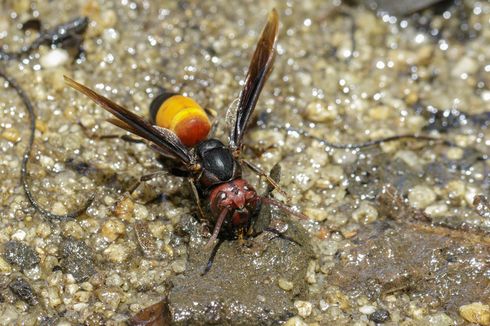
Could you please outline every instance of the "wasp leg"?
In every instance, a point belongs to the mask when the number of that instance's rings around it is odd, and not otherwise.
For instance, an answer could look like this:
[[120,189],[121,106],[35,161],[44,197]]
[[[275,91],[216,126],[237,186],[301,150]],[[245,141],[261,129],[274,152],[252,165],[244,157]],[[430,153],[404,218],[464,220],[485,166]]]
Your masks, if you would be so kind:
[[209,272],[213,264],[214,260],[219,248],[224,241],[223,239],[218,239],[218,243],[213,247],[212,251],[205,268],[203,272],[202,271],[201,276],[203,276]]
[[298,246],[302,246],[303,245],[291,237],[285,235],[275,228],[268,227],[263,230],[266,231],[267,231],[276,235],[275,237],[270,240],[272,240],[276,238],[280,238],[291,242],[297,244]]
[[158,175],[165,172],[166,171],[159,171],[151,173],[141,176],[138,181],[135,182],[132,186],[128,188],[127,192],[130,194],[131,194],[139,187],[141,183],[149,181],[156,177]]
[[[275,189],[281,193],[284,197],[286,197],[287,201],[290,201],[290,197],[279,185],[276,181],[263,170],[254,164],[246,160],[242,159],[241,162],[248,166],[250,169],[258,175],[265,178],[270,186],[273,188],[269,192],[269,193],[273,190]],[[268,190],[270,189],[269,187]]]
[[207,225],[207,220],[205,217],[205,215],[201,205],[201,201],[200,200],[198,191],[195,184],[193,180],[189,178],[189,181],[196,204],[197,204],[200,217],[199,219],[201,223],[206,223]]

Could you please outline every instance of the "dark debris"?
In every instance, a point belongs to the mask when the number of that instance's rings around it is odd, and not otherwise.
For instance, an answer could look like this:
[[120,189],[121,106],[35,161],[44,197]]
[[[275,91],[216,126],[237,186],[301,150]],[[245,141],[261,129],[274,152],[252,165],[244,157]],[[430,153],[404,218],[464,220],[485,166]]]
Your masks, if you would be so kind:
[[10,241],[4,244],[4,253],[3,255],[6,261],[12,264],[19,266],[22,270],[31,268],[38,264],[40,260],[36,252],[32,248],[25,244],[19,241]]
[[89,279],[95,272],[95,268],[92,251],[83,241],[71,238],[67,238],[60,244],[60,253],[62,258],[61,265],[64,273],[71,273],[77,282],[83,282]]

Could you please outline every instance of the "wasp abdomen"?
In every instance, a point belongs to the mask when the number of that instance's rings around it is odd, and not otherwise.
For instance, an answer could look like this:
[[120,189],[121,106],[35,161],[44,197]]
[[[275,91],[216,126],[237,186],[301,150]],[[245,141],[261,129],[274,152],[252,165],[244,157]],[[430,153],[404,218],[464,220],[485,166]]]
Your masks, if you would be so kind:
[[151,104],[150,109],[151,121],[157,125],[171,130],[177,135],[185,146],[192,147],[202,140],[204,140],[210,131],[211,124],[207,115],[203,108],[192,99],[178,94],[164,92],[155,98]]

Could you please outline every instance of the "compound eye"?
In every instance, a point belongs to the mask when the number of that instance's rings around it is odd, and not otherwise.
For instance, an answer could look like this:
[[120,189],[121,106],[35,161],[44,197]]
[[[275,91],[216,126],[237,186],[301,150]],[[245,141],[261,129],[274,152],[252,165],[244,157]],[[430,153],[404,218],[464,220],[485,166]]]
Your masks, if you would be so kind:
[[226,193],[222,192],[220,192],[218,196],[219,200],[221,201],[226,199],[227,197]]

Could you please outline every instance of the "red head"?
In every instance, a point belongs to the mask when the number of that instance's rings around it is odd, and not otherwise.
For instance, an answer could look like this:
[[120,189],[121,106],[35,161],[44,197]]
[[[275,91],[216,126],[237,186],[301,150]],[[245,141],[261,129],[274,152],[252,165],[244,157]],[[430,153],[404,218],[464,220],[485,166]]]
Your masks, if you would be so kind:
[[255,190],[246,180],[240,178],[229,182],[221,184],[213,188],[209,196],[211,213],[215,219],[218,219],[221,213],[226,210],[230,213],[226,215],[231,216],[228,225],[233,228],[241,228],[246,227],[250,224],[251,220],[259,212],[261,201],[261,197],[257,194]]

